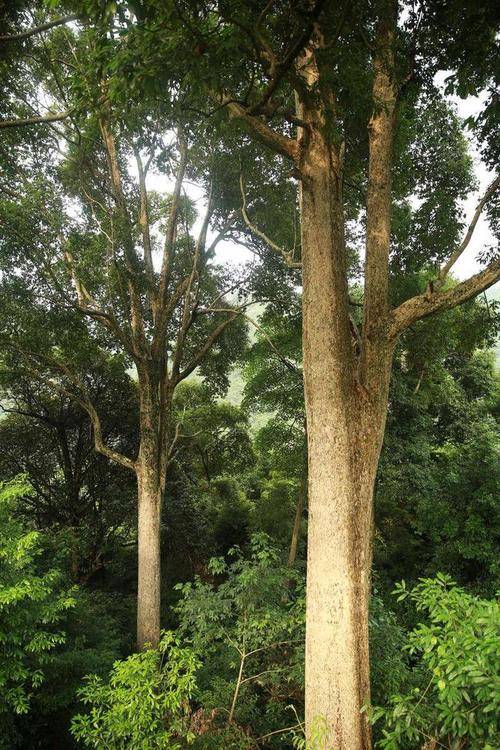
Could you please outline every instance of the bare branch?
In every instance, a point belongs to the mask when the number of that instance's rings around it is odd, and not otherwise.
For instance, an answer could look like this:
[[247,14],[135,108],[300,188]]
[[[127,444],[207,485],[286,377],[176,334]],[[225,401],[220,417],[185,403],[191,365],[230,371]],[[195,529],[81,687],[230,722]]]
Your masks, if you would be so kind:
[[257,742],[261,741],[275,735],[282,734],[293,731],[297,729],[302,729],[304,724],[296,724],[285,728],[272,731],[265,734],[257,738]]
[[294,261],[294,248],[290,251],[286,251],[275,243],[263,232],[256,227],[251,221],[247,212],[246,199],[243,178],[243,176],[240,172],[240,187],[242,198],[242,206],[241,211],[245,223],[252,233],[262,240],[267,245],[273,250],[281,255],[290,268],[301,268],[302,266],[301,262]]
[[251,681],[256,680],[265,675],[272,674],[280,673],[287,670],[291,669],[291,665],[284,667],[265,670],[256,674],[246,677],[241,680],[241,684]]
[[460,245],[457,247],[448,260],[441,268],[434,284],[434,289],[441,288],[447,275],[453,266],[458,260],[468,246],[480,216],[484,207],[497,190],[500,184],[500,173],[493,182],[489,186],[485,193],[477,205],[474,215],[470,223],[464,238]]
[[72,114],[69,110],[64,112],[61,112],[45,115],[36,116],[28,118],[13,119],[7,120],[0,120],[0,129],[12,128],[17,127],[26,126],[43,123],[48,123],[65,120]]
[[[177,445],[181,437],[183,437],[181,434],[182,420],[176,424],[175,433],[167,452],[165,466],[165,471],[173,460],[177,452]],[[186,410],[184,407],[184,412]]]

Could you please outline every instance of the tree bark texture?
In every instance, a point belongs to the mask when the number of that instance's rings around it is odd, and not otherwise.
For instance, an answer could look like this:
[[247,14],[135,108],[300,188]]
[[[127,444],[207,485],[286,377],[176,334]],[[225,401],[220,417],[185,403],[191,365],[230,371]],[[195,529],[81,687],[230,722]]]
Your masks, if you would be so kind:
[[[161,513],[167,466],[168,436],[172,405],[170,397],[163,398],[161,405],[158,398],[158,385],[151,373],[144,370],[139,370],[140,424],[141,440],[136,468],[138,491],[138,585],[137,608],[137,645],[141,650],[148,645],[155,647],[160,639],[161,598]],[[166,432],[161,434],[160,424]]]
[[[306,638],[306,725],[312,734],[314,727],[324,722],[329,734],[326,747],[338,750],[367,750],[371,747],[370,728],[362,707],[370,701],[368,622],[373,515],[373,489],[383,435],[392,350],[386,353],[380,392],[366,393],[349,366],[351,343],[338,325],[339,292],[335,269],[339,262],[335,256],[342,239],[328,230],[326,221],[318,219],[318,211],[323,211],[326,219],[332,205],[321,184],[313,195],[303,195],[303,261],[304,265],[303,332],[304,377],[308,428],[308,544]],[[312,212],[314,221],[307,221]]]
[[161,565],[160,542],[161,507],[162,493],[157,473],[154,467],[148,464],[148,460],[143,460],[137,470],[138,496],[138,584],[137,607],[137,645],[141,650],[148,644],[154,647],[158,644],[160,636],[161,588]]
[[360,381],[349,320],[339,152],[329,146],[322,134],[321,114],[303,107],[300,116],[311,124],[303,143],[301,197],[303,284],[303,353],[308,445],[309,505],[306,634],[306,727],[311,745],[316,732],[329,750],[368,750],[371,746],[370,726],[362,707],[370,701],[368,621],[373,514],[373,489],[384,428],[392,350],[391,346],[369,347],[378,357],[374,387],[366,388]]

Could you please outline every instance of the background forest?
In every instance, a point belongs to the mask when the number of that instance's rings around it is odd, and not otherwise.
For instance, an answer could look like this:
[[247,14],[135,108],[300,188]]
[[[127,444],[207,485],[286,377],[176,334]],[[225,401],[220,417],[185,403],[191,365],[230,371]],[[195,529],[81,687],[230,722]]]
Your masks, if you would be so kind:
[[[268,149],[269,133],[253,141],[238,118],[257,132],[271,123],[280,132],[275,151],[306,125],[292,109],[286,69],[259,82],[258,67],[246,70],[248,23],[255,23],[256,47],[281,41],[283,14],[291,14],[285,38],[300,37],[291,64],[307,41],[300,30],[316,12],[314,3],[27,2],[14,0],[0,10],[0,750],[47,748],[244,750],[305,748],[304,679],[308,537],[308,434],[304,387],[301,219],[295,173],[285,158]],[[398,43],[418,72],[396,71],[404,80],[394,136],[388,298],[393,307],[442,287],[447,300],[433,317],[415,316],[395,341],[384,439],[375,482],[372,587],[369,615],[371,703],[363,706],[376,746],[388,750],[493,750],[499,746],[499,451],[500,384],[497,342],[500,308],[494,278],[466,295],[445,264],[452,248],[465,251],[481,211],[488,217],[491,246],[481,247],[478,262],[498,274],[498,96],[493,87],[499,61],[495,4],[458,2],[406,4]],[[320,54],[339,49],[326,85],[338,89],[344,148],[345,275],[354,358],[366,347],[364,207],[371,190],[367,177],[370,59],[376,57],[376,15],[391,2],[355,3],[357,16],[327,4],[325,27],[337,29]],[[484,105],[478,118],[461,119],[450,97],[478,96]],[[307,750],[330,750],[328,730],[320,719],[308,731]],[[241,91],[247,75],[252,79],[243,111],[232,111],[226,90]],[[477,160],[490,176],[486,192],[478,193]],[[475,214],[463,208],[470,194],[481,200]],[[452,71],[445,86],[437,85],[436,71]],[[465,44],[459,17],[475,43]],[[335,144],[340,137],[334,122],[329,136]]]

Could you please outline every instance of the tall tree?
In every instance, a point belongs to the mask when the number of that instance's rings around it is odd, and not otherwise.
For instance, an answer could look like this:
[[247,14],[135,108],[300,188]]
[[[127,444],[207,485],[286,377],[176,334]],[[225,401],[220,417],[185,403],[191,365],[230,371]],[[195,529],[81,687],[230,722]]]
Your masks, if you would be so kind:
[[[482,209],[494,197],[500,180],[496,178],[481,200],[462,241],[458,236],[461,225],[457,204],[469,185],[458,171],[449,186],[452,200],[438,190],[431,206],[442,200],[453,220],[440,226],[440,212],[431,211],[424,222],[404,222],[405,215],[420,218],[409,198],[431,179],[402,158],[417,139],[408,124],[425,95],[437,94],[433,81],[436,71],[452,67],[457,73],[451,84],[462,94],[466,80],[477,89],[490,84],[495,48],[495,10],[492,2],[481,3],[479,13],[461,0],[453,2],[453,17],[442,0],[430,0],[410,9],[401,21],[397,1],[333,5],[320,0],[295,3],[178,1],[171,3],[148,2],[86,5],[99,24],[113,13],[114,53],[108,67],[114,96],[124,101],[145,91],[156,108],[161,101],[190,117],[207,114],[206,100],[212,101],[213,120],[229,143],[234,144],[234,123],[240,123],[254,143],[264,145],[289,165],[288,190],[292,176],[299,184],[303,302],[303,361],[309,461],[309,522],[306,647],[306,725],[310,736],[318,719],[327,723],[327,742],[342,750],[371,747],[369,721],[361,709],[369,700],[368,608],[373,526],[373,487],[384,433],[392,359],[397,339],[415,321],[464,302],[494,283],[500,276],[500,259],[493,257],[482,271],[457,285],[447,285],[450,271],[466,249]],[[363,325],[355,326],[348,293],[348,251],[353,242],[352,207],[364,205]],[[244,199],[241,214],[247,228],[281,254],[289,265],[297,266],[298,257],[257,225]],[[491,160],[495,152],[494,109],[490,105],[476,130],[487,138],[486,157]],[[415,289],[415,264],[433,269],[426,289]],[[393,260],[408,273],[409,284],[391,285]],[[437,132],[440,147],[454,128],[442,117]],[[441,170],[445,151],[442,147],[426,169]],[[479,38],[484,54],[478,58],[477,47],[463,36],[466,26],[470,38]],[[256,148],[253,175],[264,161]],[[398,244],[403,233],[398,223],[415,231]],[[455,138],[460,157],[465,145]],[[233,122],[225,129],[225,112]]]
[[[183,191],[190,168],[190,141],[182,125],[160,115],[149,124],[144,110],[126,119],[122,110],[114,109],[108,93],[108,81],[99,61],[105,47],[114,48],[103,27],[83,31],[56,26],[40,44],[33,42],[30,51],[32,82],[21,76],[9,83],[13,101],[18,103],[16,82],[28,88],[24,97],[40,107],[44,95],[65,104],[74,99],[79,112],[63,117],[55,132],[49,160],[38,159],[19,175],[15,191],[6,194],[0,208],[2,260],[2,334],[4,369],[41,381],[58,393],[74,400],[90,417],[96,451],[136,474],[138,493],[138,571],[137,644],[158,643],[160,631],[160,524],[162,499],[168,470],[182,434],[182,422],[173,420],[172,403],[175,388],[198,368],[212,375],[216,387],[225,388],[225,370],[244,343],[244,324],[240,307],[225,296],[237,286],[213,260],[215,248],[232,226],[232,217],[219,208],[220,191],[216,179],[206,175],[206,209],[198,227],[193,233],[196,211]],[[122,356],[122,368],[136,379],[139,444],[136,455],[121,453],[117,445],[105,441],[100,415],[88,384],[93,362],[99,364],[118,351]],[[173,188],[171,194],[163,197],[147,189],[148,170],[155,166]],[[33,118],[19,118],[5,130],[20,144]],[[55,57],[63,62],[55,67]]]
[[[450,271],[467,247],[479,214],[498,188],[497,177],[481,200],[462,241],[457,237],[462,223],[456,208],[468,185],[462,177],[451,185],[450,220],[433,238],[439,243],[424,242],[426,225],[413,223],[415,236],[407,236],[403,264],[413,280],[415,265],[408,264],[409,255],[434,270],[427,287],[407,297],[409,285],[391,289],[391,214],[413,213],[409,198],[430,175],[412,176],[408,165],[393,156],[410,150],[407,119],[427,91],[437,95],[432,79],[439,68],[454,67],[458,91],[473,68],[475,87],[486,87],[490,79],[495,20],[493,5],[484,2],[480,15],[461,2],[454,3],[457,19],[465,14],[487,51],[481,61],[467,43],[461,52],[462,28],[439,1],[422,4],[401,21],[398,4],[392,0],[336,6],[319,1],[294,3],[231,3],[179,2],[160,6],[153,2],[136,5],[129,19],[119,12],[116,25],[129,27],[118,57],[127,74],[163,80],[166,91],[185,86],[184,104],[201,110],[200,96],[212,100],[215,122],[221,122],[224,110],[232,121],[227,134],[234,133],[234,123],[240,123],[253,142],[266,146],[286,162],[299,185],[303,303],[303,355],[309,462],[309,517],[306,660],[306,723],[310,734],[316,721],[326,721],[330,741],[338,750],[371,747],[369,722],[362,708],[369,700],[368,608],[373,528],[373,488],[385,426],[391,365],[398,337],[414,322],[472,298],[500,278],[500,261],[494,256],[484,270],[457,285],[447,286]],[[349,206],[365,203],[363,325],[355,327],[350,310],[347,277],[347,238],[352,241]],[[298,259],[252,220],[245,200],[241,209],[246,226],[294,266]],[[492,119],[487,115],[482,132],[493,134]],[[438,131],[445,140],[448,125],[442,117]],[[437,212],[430,212],[427,228],[435,228]]]

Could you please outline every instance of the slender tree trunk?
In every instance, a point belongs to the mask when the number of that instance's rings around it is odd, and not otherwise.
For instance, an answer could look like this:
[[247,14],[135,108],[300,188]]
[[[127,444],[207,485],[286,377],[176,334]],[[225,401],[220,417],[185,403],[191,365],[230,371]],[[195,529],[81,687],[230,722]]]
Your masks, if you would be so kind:
[[138,584],[137,607],[137,644],[140,649],[144,648],[146,644],[157,646],[160,636],[161,575],[160,534],[161,508],[161,499],[162,493],[156,466],[144,456],[137,469],[138,494]]
[[[368,750],[371,746],[370,727],[362,707],[370,700],[368,624],[373,504],[373,489],[384,426],[390,356],[389,351],[381,371],[384,389],[372,397],[359,385],[349,322],[340,174],[342,168],[334,151],[324,140],[320,120],[313,111],[302,162],[301,209],[303,276],[303,354],[308,443],[309,491],[306,638],[306,724],[309,742],[318,733],[322,738],[319,750]],[[311,114],[303,108],[302,119]]]
[[298,492],[294,521],[287,563],[288,567],[293,567],[295,563],[297,555],[298,544],[300,536],[300,532],[302,523],[302,518],[306,495],[307,495],[307,472],[301,480]]

